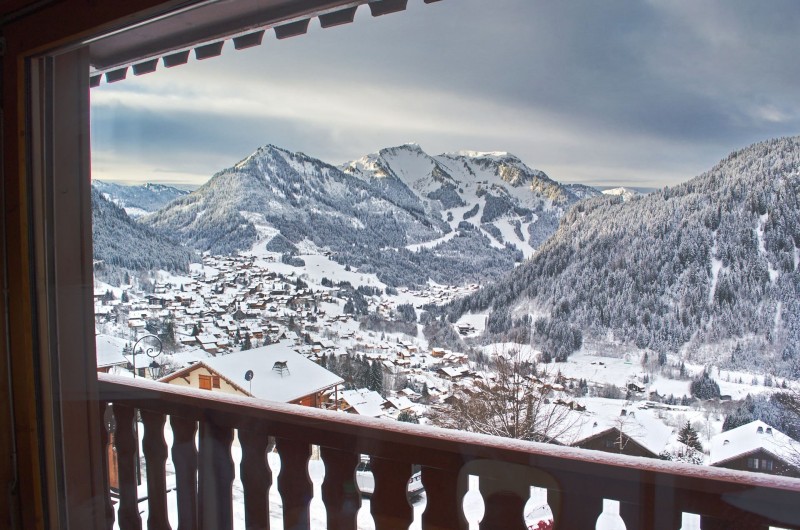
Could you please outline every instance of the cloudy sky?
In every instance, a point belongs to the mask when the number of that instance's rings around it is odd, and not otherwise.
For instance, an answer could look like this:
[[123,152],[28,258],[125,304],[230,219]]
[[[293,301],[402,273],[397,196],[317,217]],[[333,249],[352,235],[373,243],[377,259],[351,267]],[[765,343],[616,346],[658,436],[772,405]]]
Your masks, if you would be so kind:
[[322,30],[315,19],[307,35],[279,41],[269,31],[261,47],[236,52],[228,41],[221,56],[144,76],[92,89],[93,177],[111,180],[198,184],[268,143],[339,164],[389,146],[415,141],[429,154],[460,150],[508,151],[559,181],[604,186],[617,185],[655,187],[675,184],[705,171],[731,151],[770,137],[800,134],[800,1],[666,0],[633,1],[447,0],[425,6],[421,0],[410,0],[407,11],[372,19],[366,6],[359,8],[354,24]]

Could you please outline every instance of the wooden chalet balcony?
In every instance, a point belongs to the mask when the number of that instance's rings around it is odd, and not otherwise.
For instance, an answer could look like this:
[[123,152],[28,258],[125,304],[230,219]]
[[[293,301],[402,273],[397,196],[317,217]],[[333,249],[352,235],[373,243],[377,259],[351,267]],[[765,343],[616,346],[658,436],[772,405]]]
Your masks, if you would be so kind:
[[[413,463],[421,465],[427,501],[420,525],[427,530],[467,528],[462,506],[470,474],[478,477],[485,510],[481,530],[526,529],[523,512],[532,486],[545,488],[557,529],[593,529],[603,509],[603,498],[619,501],[619,513],[628,529],[680,529],[683,512],[700,514],[702,530],[731,529],[800,528],[800,481],[781,477],[687,465],[417,426],[276,403],[268,403],[198,390],[98,374],[102,409],[113,403],[119,482],[118,526],[123,530],[142,528],[136,486],[134,417],[138,408],[144,429],[142,450],[146,463],[148,529],[169,528],[165,463],[170,450],[174,465],[179,529],[227,529],[233,526],[232,482],[238,473],[243,486],[244,511],[247,529],[269,529],[268,491],[273,479],[266,457],[269,436],[274,436],[282,467],[276,479],[283,505],[284,529],[310,529],[310,505],[314,491],[307,471],[312,444],[319,446],[326,473],[321,489],[329,530],[354,529],[361,501],[354,472],[362,454],[370,455],[376,486],[369,506],[377,529],[406,529],[414,516],[405,494]],[[243,453],[240,468],[236,470],[230,452],[235,430]],[[174,443],[170,449],[165,443],[164,424],[169,417]],[[115,513],[109,496],[107,511],[109,528]]]

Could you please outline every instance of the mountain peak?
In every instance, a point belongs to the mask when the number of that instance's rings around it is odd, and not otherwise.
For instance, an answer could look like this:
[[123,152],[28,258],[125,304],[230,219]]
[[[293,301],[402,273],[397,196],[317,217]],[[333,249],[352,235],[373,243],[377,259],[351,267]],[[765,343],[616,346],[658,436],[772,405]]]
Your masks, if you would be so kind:
[[461,150],[451,154],[459,157],[472,158],[480,158],[503,159],[512,158],[519,161],[519,158],[505,151],[489,151],[485,152],[468,150]]
[[392,154],[404,151],[417,154],[421,154],[426,155],[418,143],[414,142],[409,142],[392,147],[382,148],[377,154],[382,155],[388,153]]
[[606,189],[601,192],[606,195],[621,196],[624,202],[632,199],[640,194],[634,190],[624,187],[616,187],[618,188]]

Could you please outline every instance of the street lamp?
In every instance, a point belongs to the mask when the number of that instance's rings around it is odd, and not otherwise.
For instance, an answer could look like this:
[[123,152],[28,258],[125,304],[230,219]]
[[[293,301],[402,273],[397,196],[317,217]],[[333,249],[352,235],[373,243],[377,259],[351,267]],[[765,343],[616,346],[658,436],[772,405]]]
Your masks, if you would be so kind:
[[[145,335],[136,341],[133,347],[132,352],[133,378],[137,376],[136,359],[137,349],[140,343],[146,339],[154,339],[157,343],[157,351],[155,346],[151,344],[149,345],[145,343],[146,348],[143,348],[146,355],[153,359],[151,365],[156,364],[155,360],[161,353],[163,347],[161,339],[154,335]],[[137,417],[134,425],[136,441],[136,463],[137,485],[141,485],[141,475],[139,449],[139,429],[138,425],[139,421]]]
[[163,345],[160,338],[152,334],[150,335],[146,335],[140,338],[136,341],[132,350],[132,355],[133,375],[135,379],[137,373],[136,362],[137,347],[139,347],[139,344],[146,339],[155,339],[157,346],[151,344],[149,345],[145,343],[146,348],[143,348],[145,354],[152,358],[153,360],[150,365],[151,369],[155,363],[157,365],[155,360],[161,353],[163,349]]

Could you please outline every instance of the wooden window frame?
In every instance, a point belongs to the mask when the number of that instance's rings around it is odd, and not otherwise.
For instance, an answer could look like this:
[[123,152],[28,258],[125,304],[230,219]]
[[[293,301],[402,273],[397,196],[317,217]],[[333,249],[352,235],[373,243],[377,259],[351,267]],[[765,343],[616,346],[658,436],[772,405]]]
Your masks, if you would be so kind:
[[198,388],[205,390],[212,390],[212,375],[198,374]]

